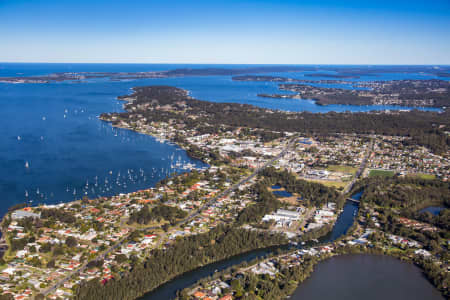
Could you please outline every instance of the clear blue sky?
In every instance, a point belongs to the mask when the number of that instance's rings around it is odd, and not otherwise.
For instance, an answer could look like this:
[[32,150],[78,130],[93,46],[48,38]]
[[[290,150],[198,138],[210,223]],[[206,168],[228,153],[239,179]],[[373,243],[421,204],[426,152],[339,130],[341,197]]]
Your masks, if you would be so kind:
[[13,0],[0,0],[0,62],[84,62],[153,63],[220,63],[325,64],[450,64],[450,0],[406,1],[386,0],[356,1],[352,0],[242,1],[228,0],[222,1],[206,0],[121,1],[103,0],[43,0],[35,1]]

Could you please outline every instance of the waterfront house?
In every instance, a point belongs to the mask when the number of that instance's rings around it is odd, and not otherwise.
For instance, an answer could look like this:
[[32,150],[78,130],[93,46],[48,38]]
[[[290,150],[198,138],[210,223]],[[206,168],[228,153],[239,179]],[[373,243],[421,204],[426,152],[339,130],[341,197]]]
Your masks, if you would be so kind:
[[19,210],[15,211],[11,214],[11,218],[14,220],[17,220],[25,218],[40,218],[41,214],[39,213],[34,213],[28,210],[27,211],[25,207],[23,210]]

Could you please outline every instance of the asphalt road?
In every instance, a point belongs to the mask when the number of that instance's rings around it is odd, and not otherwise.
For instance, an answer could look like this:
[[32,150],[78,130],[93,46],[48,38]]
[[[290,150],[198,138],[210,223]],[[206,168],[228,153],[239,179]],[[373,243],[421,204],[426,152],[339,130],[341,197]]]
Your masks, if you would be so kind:
[[351,182],[347,187],[343,193],[343,194],[347,194],[353,187],[355,183],[363,173],[366,167],[368,159],[373,149],[373,138],[372,138],[368,147],[364,158],[352,181]]
[[[287,146],[278,155],[267,162],[262,166],[256,169],[252,174],[236,183],[231,186],[217,195],[198,209],[196,212],[190,215],[186,218],[174,224],[174,226],[177,226],[185,224],[193,219],[199,215],[202,211],[218,201],[221,198],[238,189],[241,185],[246,183],[255,177],[260,172],[265,168],[272,164],[286,154],[297,139],[296,137],[292,137]],[[52,292],[61,286],[69,280],[73,276],[82,272],[86,269],[89,262],[85,262],[81,267],[67,275],[67,276],[40,292],[45,296]],[[120,241],[98,256],[94,261],[103,259],[110,253],[116,249],[123,244],[125,240],[129,237],[130,233],[122,238]],[[151,230],[158,229],[161,227],[159,226],[144,227],[140,230]]]

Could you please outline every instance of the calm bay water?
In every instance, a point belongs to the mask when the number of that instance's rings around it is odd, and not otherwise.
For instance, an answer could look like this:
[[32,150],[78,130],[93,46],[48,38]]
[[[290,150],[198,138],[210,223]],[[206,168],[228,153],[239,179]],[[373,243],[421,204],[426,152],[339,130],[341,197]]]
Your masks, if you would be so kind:
[[[205,166],[201,162],[192,160],[176,146],[160,143],[153,138],[126,130],[114,129],[108,124],[98,120],[97,116],[103,112],[121,111],[122,103],[116,100],[117,95],[129,94],[131,87],[142,85],[170,85],[188,89],[195,98],[209,101],[246,103],[268,108],[295,111],[325,112],[330,111],[365,111],[375,109],[398,109],[398,107],[348,106],[318,106],[311,100],[285,100],[258,98],[257,93],[278,93],[277,83],[231,81],[231,76],[209,76],[142,80],[114,82],[104,78],[75,83],[67,82],[47,84],[0,84],[0,174],[1,216],[13,204],[29,201],[33,204],[69,201],[86,195],[90,197],[128,192],[152,186],[159,180],[174,171],[182,172],[186,170],[170,168],[174,161],[194,164],[199,167]],[[209,65],[149,65],[127,64],[12,64],[0,63],[0,76],[23,76],[40,75],[58,72],[83,72],[158,71],[179,68],[203,68]],[[291,77],[303,77],[302,72],[276,74]],[[396,76],[420,76],[424,75],[390,74],[385,78]],[[212,67],[231,67],[216,65]],[[246,67],[237,64],[237,68]],[[383,76],[373,79],[381,80]]]
[[56,203],[86,196],[110,195],[147,188],[174,171],[186,171],[179,168],[171,168],[175,161],[194,164],[199,167],[206,166],[202,163],[189,158],[184,151],[173,145],[158,142],[154,138],[127,130],[113,128],[107,123],[101,121],[96,117],[103,112],[121,110],[121,104],[115,100],[116,95],[128,93],[129,86],[123,85],[115,85],[111,83],[75,84],[64,84],[26,85],[0,85],[0,99],[2,107],[0,114],[0,190],[2,204],[0,214],[4,213],[9,206],[26,200],[35,203]]
[[[308,100],[271,99],[257,97],[257,93],[280,93],[275,82],[233,82],[230,76],[209,76],[112,82],[107,79],[97,79],[82,83],[28,84],[0,84],[0,192],[1,198],[0,215],[4,214],[11,205],[27,201],[33,204],[66,202],[87,195],[91,197],[117,194],[150,187],[173,171],[182,172],[187,170],[172,167],[177,161],[193,164],[197,167],[206,167],[203,163],[189,158],[183,150],[174,145],[159,142],[153,138],[127,130],[113,128],[96,117],[103,112],[121,111],[122,103],[116,100],[116,96],[130,93],[130,87],[146,85],[171,85],[189,90],[192,96],[202,100],[221,102],[247,103],[267,108],[294,111],[324,112],[331,111],[362,111],[392,109],[404,109],[404,107],[382,106],[355,106],[341,105],[319,106]],[[185,67],[202,69],[208,65],[146,65],[124,64],[0,64],[0,76],[20,76],[41,75],[57,72],[118,72],[159,71]],[[207,266],[181,276],[146,295],[143,299],[167,299],[173,297],[176,290],[186,287],[203,277],[237,263],[262,256],[276,249],[272,248],[258,250]],[[418,279],[411,266],[398,265],[387,258],[381,259],[382,269],[375,269],[377,264],[369,263],[360,271],[368,274],[365,278],[369,285],[374,283],[369,275],[374,272],[399,272],[398,278],[409,278],[419,286],[427,285]],[[349,202],[337,222],[332,232],[324,240],[333,240],[345,233],[351,225],[358,206]],[[420,79],[437,78],[424,74],[382,74],[376,77],[363,77],[357,80],[385,80],[411,78]],[[314,286],[315,272],[309,284],[295,292],[313,295],[314,289],[308,292],[309,286]],[[362,266],[357,262],[349,264],[349,281],[358,278],[353,268]],[[272,74],[287,77],[302,78],[305,72]],[[436,291],[432,291],[425,296],[432,295],[437,300]],[[329,264],[334,266],[340,262],[331,260]],[[331,299],[344,299],[332,294]],[[384,269],[386,260],[390,264]]]
[[420,210],[419,212],[421,213],[428,212],[434,215],[439,215],[440,212],[445,209],[444,207],[436,206],[430,206]]

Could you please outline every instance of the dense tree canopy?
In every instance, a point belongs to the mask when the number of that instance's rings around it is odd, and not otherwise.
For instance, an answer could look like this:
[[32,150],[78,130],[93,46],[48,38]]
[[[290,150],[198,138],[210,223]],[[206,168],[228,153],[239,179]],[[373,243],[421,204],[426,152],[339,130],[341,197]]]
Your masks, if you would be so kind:
[[[446,152],[450,143],[450,138],[445,132],[450,125],[450,111],[438,112],[413,111],[409,112],[383,113],[352,113],[348,112],[340,113],[330,112],[323,114],[305,112],[299,113],[291,113],[269,110],[245,104],[231,103],[221,103],[202,101],[190,98],[185,91],[177,88],[165,86],[135,87],[136,102],[126,104],[126,109],[137,108],[134,111],[112,114],[127,120],[136,120],[145,117],[148,122],[169,122],[182,123],[188,128],[195,128],[200,133],[216,133],[224,130],[223,126],[228,127],[247,127],[261,130],[262,137],[267,131],[284,132],[297,132],[308,135],[329,135],[335,133],[348,133],[397,135],[412,137],[412,143],[423,145],[438,153]],[[170,105],[172,110],[162,110],[158,108]],[[147,109],[138,108],[149,104],[153,109]]]
[[102,285],[97,279],[82,283],[76,293],[75,299],[92,300],[106,299],[111,300],[119,300],[134,299],[151,290],[177,275],[205,264],[232,256],[253,249],[279,244],[287,242],[283,235],[264,233],[225,226],[219,226],[206,233],[192,236],[179,240],[174,246],[163,250],[157,249],[152,251],[152,255],[144,261],[135,261],[131,271],[120,277],[116,274],[116,279],[109,281],[106,285]]
[[179,208],[165,205],[159,205],[150,209],[149,206],[145,205],[138,211],[131,214],[128,223],[130,224],[134,223],[143,224],[147,224],[151,221],[155,221],[166,220],[172,223],[179,219],[186,217],[187,213]]
[[423,207],[427,205],[436,204],[440,204],[450,206],[450,183],[439,180],[430,180],[411,177],[385,177],[377,176],[364,179],[355,186],[355,190],[364,190],[362,197],[363,201],[373,204],[381,206],[401,208],[409,208],[415,210],[419,207]]

